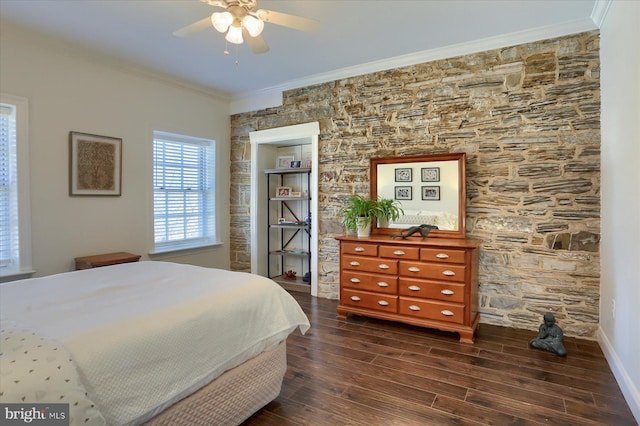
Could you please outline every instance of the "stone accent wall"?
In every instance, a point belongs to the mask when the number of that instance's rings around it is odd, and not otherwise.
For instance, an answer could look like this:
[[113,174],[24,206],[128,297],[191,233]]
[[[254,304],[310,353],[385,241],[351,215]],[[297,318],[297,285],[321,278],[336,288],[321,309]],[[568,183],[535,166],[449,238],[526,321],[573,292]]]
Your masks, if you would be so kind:
[[599,319],[600,161],[599,33],[594,31],[370,74],[285,92],[284,106],[232,116],[231,191],[232,269],[250,271],[249,226],[250,157],[248,132],[314,121],[321,122],[319,178],[319,241],[320,297],[338,298],[338,244],[333,238],[343,232],[337,211],[351,193],[369,194],[369,158],[374,157],[463,151],[467,153],[467,236],[483,240],[480,267],[481,322],[537,330],[545,311],[552,311],[567,335],[595,339]]

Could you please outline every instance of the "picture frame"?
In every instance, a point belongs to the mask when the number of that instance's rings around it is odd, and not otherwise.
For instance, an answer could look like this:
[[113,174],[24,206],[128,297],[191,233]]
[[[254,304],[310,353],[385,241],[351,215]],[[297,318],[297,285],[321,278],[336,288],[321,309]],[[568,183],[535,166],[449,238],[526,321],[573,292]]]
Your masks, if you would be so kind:
[[287,197],[291,197],[291,187],[286,187],[282,186],[276,188],[276,197],[279,198]]
[[412,187],[410,186],[396,186],[394,187],[395,199],[398,200],[412,200]]
[[422,200],[429,201],[439,201],[440,199],[440,186],[422,186],[421,190],[422,194]]
[[294,156],[279,156],[277,159],[276,168],[280,169],[291,168],[291,162],[294,161]]
[[421,181],[424,182],[439,182],[440,180],[440,167],[431,167],[427,168],[422,168],[421,171]]
[[395,171],[395,182],[412,182],[412,169],[410,168],[396,168]]
[[308,169],[312,168],[312,160],[307,160],[305,163],[305,168],[310,168]]
[[122,139],[118,138],[71,131],[69,135],[69,195],[74,196],[121,196],[122,147]]
[[290,167],[293,168],[300,168],[301,166],[301,161],[299,160],[295,160],[290,162]]
[[291,191],[289,196],[293,198],[301,198],[301,192],[297,191],[298,192]]

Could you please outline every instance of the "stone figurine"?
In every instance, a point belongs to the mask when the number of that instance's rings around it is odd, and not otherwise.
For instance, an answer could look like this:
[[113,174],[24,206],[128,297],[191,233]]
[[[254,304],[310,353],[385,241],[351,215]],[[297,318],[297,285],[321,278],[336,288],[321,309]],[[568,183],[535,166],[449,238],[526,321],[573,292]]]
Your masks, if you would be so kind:
[[405,239],[410,236],[416,233],[420,233],[420,234],[423,239],[427,237],[430,231],[434,229],[438,229],[438,227],[433,225],[422,224],[420,225],[411,227],[401,231],[397,234],[391,234],[391,238],[401,237],[399,238]]
[[563,333],[561,328],[557,325],[553,313],[549,312],[544,314],[544,323],[540,325],[538,336],[530,341],[530,346],[534,348],[550,351],[560,356],[566,356],[567,352],[563,343]]

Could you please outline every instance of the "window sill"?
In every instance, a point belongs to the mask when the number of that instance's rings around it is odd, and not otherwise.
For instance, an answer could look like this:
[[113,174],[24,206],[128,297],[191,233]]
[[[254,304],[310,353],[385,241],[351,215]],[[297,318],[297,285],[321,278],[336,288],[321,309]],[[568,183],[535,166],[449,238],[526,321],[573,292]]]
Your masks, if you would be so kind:
[[29,270],[15,271],[16,270],[10,271],[0,272],[0,283],[8,282],[30,278],[36,272],[30,269]]
[[159,248],[155,250],[148,253],[149,257],[169,256],[174,254],[192,251],[193,252],[210,249],[216,247],[224,245],[222,242],[215,242],[201,245],[188,245]]

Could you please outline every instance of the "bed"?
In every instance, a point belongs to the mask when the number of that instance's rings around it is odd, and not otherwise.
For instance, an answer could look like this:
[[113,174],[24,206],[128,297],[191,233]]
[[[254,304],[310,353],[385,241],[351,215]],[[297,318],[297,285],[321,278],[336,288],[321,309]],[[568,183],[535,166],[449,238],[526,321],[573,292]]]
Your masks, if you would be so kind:
[[309,328],[308,319],[292,296],[271,280],[252,274],[163,262],[148,261],[110,266],[0,284],[0,309],[2,334],[0,363],[0,403],[69,403],[71,424],[95,425],[182,424],[238,424],[278,395],[286,367],[286,337],[297,328],[303,333]]

